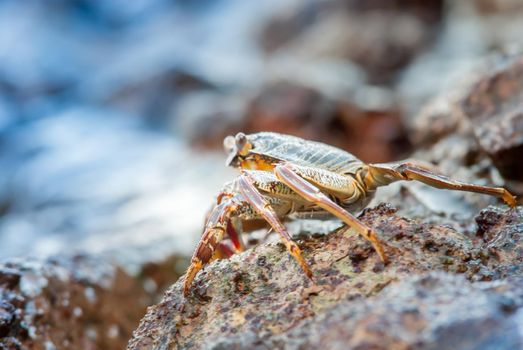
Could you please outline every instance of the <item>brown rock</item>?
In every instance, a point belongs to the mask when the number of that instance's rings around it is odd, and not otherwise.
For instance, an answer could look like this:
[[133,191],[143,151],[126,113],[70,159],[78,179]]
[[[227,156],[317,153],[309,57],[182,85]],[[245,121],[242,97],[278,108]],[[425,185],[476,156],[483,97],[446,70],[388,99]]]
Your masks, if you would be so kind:
[[482,77],[472,89],[462,103],[462,109],[473,125],[475,138],[484,152],[488,154],[500,172],[506,179],[521,183],[523,179],[523,166],[520,158],[523,153],[523,110],[521,103],[523,96],[523,56],[511,56],[500,59],[489,73]]
[[516,13],[523,11],[523,5],[520,1],[516,0],[474,0],[473,2],[478,11],[483,15],[498,15],[503,14],[508,15]]
[[[362,87],[356,92],[343,92],[339,86],[315,86],[311,83],[278,79],[265,85],[253,96],[244,96],[240,94],[226,97],[215,94],[195,94],[182,105],[180,114],[186,116],[179,125],[192,145],[202,148],[222,148],[223,140],[227,135],[233,135],[239,132],[251,133],[263,131],[271,131],[289,134],[312,140],[321,141],[344,149],[357,155],[360,159],[371,162],[386,162],[404,156],[411,147],[401,117],[401,112],[389,90],[373,88],[368,86]],[[330,96],[325,90],[335,90],[338,96]],[[331,73],[337,68],[329,67]]]
[[343,0],[324,3],[301,3],[278,14],[268,21],[261,35],[261,45],[269,54],[279,50],[294,49],[307,56],[344,58],[356,63],[365,70],[370,82],[377,84],[389,84],[400,71],[425,47],[430,43],[435,36],[438,25],[443,17],[444,2],[440,0],[421,1],[417,0],[404,0],[392,2],[385,0],[362,1]]
[[[455,339],[468,344],[479,344],[483,340],[491,343],[499,340],[504,332],[516,329],[513,319],[505,319],[521,305],[521,293],[512,294],[508,303],[514,306],[510,312],[489,299],[491,294],[467,281],[481,281],[519,274],[518,270],[507,268],[500,274],[497,255],[484,253],[487,243],[469,238],[446,226],[426,224],[398,216],[390,206],[381,205],[373,209],[367,209],[361,217],[363,221],[373,225],[380,234],[391,262],[384,267],[368,243],[350,231],[338,230],[326,236],[304,237],[300,245],[314,272],[314,283],[306,278],[281,244],[264,244],[230,259],[212,264],[197,276],[190,296],[186,300],[182,297],[180,281],[172,286],[161,303],[150,308],[129,343],[128,349],[177,348],[208,348],[219,349],[250,348],[305,348],[322,346],[328,348],[412,348],[424,343],[424,348],[448,349]],[[510,239],[518,244],[522,235],[521,224],[523,209],[498,211],[502,227],[482,226],[491,236],[506,229],[512,232]],[[410,277],[435,270],[461,274],[462,278],[440,276]],[[518,250],[505,250],[503,260],[506,267],[518,261]],[[514,335],[505,339],[502,349],[521,344],[521,339]],[[522,280],[507,283],[507,290],[521,291]],[[479,311],[463,321],[460,315],[471,308]]]
[[523,231],[523,218],[519,215],[520,211],[512,211],[506,212],[496,207],[491,206],[481,211],[476,220],[478,227],[477,236],[483,237],[485,253],[492,257],[488,260],[488,264],[495,274],[494,278],[505,277],[511,275],[523,275],[523,241],[520,239]]
[[408,278],[388,288],[378,295],[358,302],[344,301],[324,313],[301,323],[289,331],[270,338],[262,338],[253,333],[242,333],[234,336],[218,338],[208,349],[357,349],[512,349],[521,348],[523,340],[518,331],[518,320],[514,311],[521,308],[523,300],[523,281],[521,277],[502,283],[485,283],[471,284],[461,276],[433,272]]
[[317,89],[287,82],[279,82],[267,86],[251,103],[248,109],[242,131],[247,133],[263,131],[272,131],[294,135],[307,139],[321,141],[352,152],[364,161],[375,162],[384,162],[399,158],[409,150],[410,146],[405,130],[402,123],[400,111],[397,107],[383,102],[384,108],[367,108],[357,105],[351,98],[343,99],[330,98]]
[[149,300],[140,283],[115,266],[94,257],[78,256],[73,258],[65,258],[42,260],[31,259],[11,260],[0,265],[0,349],[122,349],[143,312]]

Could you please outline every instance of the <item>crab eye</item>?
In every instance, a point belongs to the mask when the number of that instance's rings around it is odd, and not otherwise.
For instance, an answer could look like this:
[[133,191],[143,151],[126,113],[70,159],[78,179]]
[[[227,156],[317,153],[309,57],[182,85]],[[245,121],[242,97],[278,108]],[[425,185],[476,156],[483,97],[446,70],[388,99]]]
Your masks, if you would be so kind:
[[227,153],[229,153],[233,151],[235,147],[236,143],[235,138],[232,136],[228,136],[224,139],[223,144],[224,148]]
[[252,144],[248,141],[247,137],[244,133],[240,132],[235,136],[235,141],[237,151],[238,149],[238,154],[243,156],[247,155],[252,148]]
[[245,134],[241,132],[239,132],[235,137],[236,143],[238,146],[238,148],[242,148],[245,144],[247,142],[247,138]]

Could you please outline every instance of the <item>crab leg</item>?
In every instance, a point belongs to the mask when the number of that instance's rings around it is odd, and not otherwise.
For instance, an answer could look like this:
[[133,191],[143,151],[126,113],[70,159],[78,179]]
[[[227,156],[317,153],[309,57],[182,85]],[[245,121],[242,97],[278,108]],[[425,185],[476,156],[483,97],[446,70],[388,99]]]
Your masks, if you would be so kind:
[[[230,223],[226,218],[229,212],[233,210],[234,206],[227,202],[220,205],[216,206],[210,216],[203,234],[192,256],[190,265],[185,275],[183,290],[184,296],[188,296],[190,286],[196,275],[205,265],[216,258],[232,256],[234,253],[229,246],[221,242],[224,236],[225,232],[230,233],[229,225]],[[235,250],[238,250],[237,246],[233,243]],[[237,235],[236,231],[233,232]]]
[[190,265],[185,276],[183,291],[184,295],[187,296],[192,282],[198,271],[202,269],[204,265],[210,261],[214,254],[216,248],[223,238],[226,228],[226,213],[232,210],[235,206],[229,200],[216,206],[210,214],[206,224],[205,230],[192,257]]
[[[219,247],[223,252],[225,256],[230,257],[232,253],[236,253],[244,251],[244,245],[242,240],[236,228],[237,226],[241,226],[241,221],[235,219],[238,218],[229,218],[226,222],[225,226],[227,235],[231,241],[234,252],[231,251],[231,247],[220,244]],[[205,223],[207,224],[211,216],[215,211],[216,207],[221,204],[225,201],[229,201],[235,197],[235,193],[231,192],[232,183],[225,186],[222,190],[217,197],[216,205],[215,203],[205,215]]]
[[503,188],[491,187],[477,185],[456,181],[442,175],[437,174],[414,163],[406,162],[405,163],[389,164],[369,164],[369,171],[375,186],[385,185],[400,180],[415,180],[436,188],[473,192],[495,196],[502,198],[510,207],[516,207],[516,199],[510,192]]
[[226,231],[227,235],[230,239],[234,249],[234,252],[238,253],[244,251],[244,245],[240,235],[238,233],[236,226],[237,225],[242,224],[235,220],[233,223],[233,220],[229,219],[226,226]]
[[317,187],[301,177],[290,163],[284,163],[276,166],[274,172],[278,179],[309,201],[314,203],[326,210],[343,221],[348,225],[356,230],[357,232],[371,243],[383,262],[385,263],[387,260],[381,245],[374,230],[363,223],[329,198]]
[[[227,191],[222,191],[218,197],[217,203],[208,214],[204,231],[191,260],[191,263],[186,273],[183,288],[185,297],[187,296],[192,282],[198,272],[207,264],[211,261],[217,258],[230,256],[235,252],[243,251],[243,244],[236,228],[241,228],[241,220],[251,220],[263,217],[253,205],[251,200],[247,200],[243,194],[236,189],[227,188]],[[261,199],[256,198],[257,201],[265,201],[266,205],[271,208],[275,206],[279,212],[287,212],[290,207],[290,202],[276,198],[270,198],[266,199],[260,194]],[[232,247],[221,242],[225,235],[229,236],[232,244]],[[234,186],[242,188],[238,179]]]
[[265,199],[254,185],[253,182],[255,180],[249,172],[244,171],[238,180],[241,193],[243,194],[245,198],[265,220],[267,220],[272,227],[280,236],[288,251],[295,259],[309,278],[312,278],[312,272],[302,256],[299,248],[295,242],[292,239],[284,226],[279,219],[276,213],[267,200]]

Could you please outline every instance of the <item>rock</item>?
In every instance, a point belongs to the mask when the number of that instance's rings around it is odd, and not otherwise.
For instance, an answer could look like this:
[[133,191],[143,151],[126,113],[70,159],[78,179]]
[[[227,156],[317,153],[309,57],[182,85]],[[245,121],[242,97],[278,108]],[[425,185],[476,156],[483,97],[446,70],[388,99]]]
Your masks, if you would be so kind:
[[301,3],[285,11],[278,13],[265,24],[261,37],[261,45],[270,52],[287,50],[302,57],[336,57],[352,61],[364,69],[371,83],[383,85],[390,84],[402,69],[431,42],[443,17],[444,2],[440,0],[426,1],[401,1],[393,3],[389,1],[378,0],[362,3],[355,1],[332,1],[328,3]]
[[70,258],[51,258],[46,260],[26,259],[11,259],[0,264],[0,349],[122,349],[150,299],[143,289],[141,283],[113,265],[95,257],[77,256]]
[[350,301],[343,301],[323,314],[305,321],[288,331],[268,339],[256,336],[251,333],[243,333],[216,339],[215,343],[205,349],[302,349],[307,348],[346,349],[514,349],[523,347],[523,337],[518,330],[521,321],[515,311],[523,306],[523,278],[519,277],[506,282],[470,284],[461,276],[433,272],[408,278],[388,288],[378,295],[358,302]]
[[463,112],[470,120],[473,125],[474,135],[480,147],[492,160],[504,178],[514,181],[522,190],[523,166],[521,162],[521,155],[523,151],[523,109],[520,102],[523,97],[523,55],[518,55],[498,59],[493,68],[478,81],[472,88],[462,103]]
[[481,147],[492,159],[494,163],[504,177],[508,179],[521,182],[523,178],[523,164],[521,164],[520,157],[523,152],[523,108],[519,108],[511,113],[500,115],[485,122],[475,130],[475,134]]
[[[472,80],[471,77],[459,83],[460,87],[445,93],[426,105],[407,127],[411,132],[411,139],[417,151],[412,155],[412,159],[421,159],[436,165],[441,172],[453,178],[468,182],[487,185],[504,186],[520,197],[523,192],[523,170],[520,160],[520,156],[523,150],[523,110],[520,105],[520,101],[523,96],[523,85],[521,81],[523,70],[523,55],[498,56],[492,63],[485,65],[475,73],[481,77]],[[490,198],[474,196],[465,193],[460,196],[476,199],[470,201],[476,210],[493,203]]]
[[[503,202],[498,198],[475,193],[459,191],[443,191],[415,181],[408,182],[397,182],[387,186],[379,188],[371,204],[389,203],[399,210],[397,214],[432,224],[445,225],[465,234],[474,235],[477,229],[474,222],[474,218],[479,211],[490,205],[498,205]],[[498,176],[491,160],[480,151],[478,145],[471,134],[456,132],[446,136],[432,144],[430,148],[419,148],[409,159],[419,161],[433,168],[437,172],[459,181],[487,186],[506,186],[506,182]]]
[[472,2],[480,13],[484,15],[493,14],[503,14],[507,15],[519,12],[523,10],[522,4],[517,0],[476,0]]
[[159,302],[162,298],[163,294],[172,283],[172,281],[177,279],[184,274],[186,269],[190,262],[189,256],[172,255],[162,260],[148,262],[143,265],[139,273],[136,277],[140,282],[150,298],[148,305]]
[[520,19],[523,14],[523,4],[517,0],[475,0],[466,2],[460,1],[449,2],[445,3],[444,19],[441,23],[436,42],[427,50],[416,56],[414,60],[402,70],[396,89],[406,103],[405,108],[407,116],[415,122],[414,117],[425,104],[440,94],[446,94],[450,91],[465,92],[470,88],[459,85],[468,80],[475,80],[489,74],[494,68],[484,66],[485,57],[491,56],[493,52],[520,52],[522,43],[520,34],[523,28],[523,23]]
[[[478,217],[484,237],[499,236],[497,244],[466,236],[447,226],[429,224],[401,217],[387,204],[363,212],[361,219],[376,228],[385,244],[390,263],[384,266],[370,246],[351,230],[340,229],[328,235],[301,237],[300,246],[314,273],[314,283],[306,278],[280,243],[268,243],[231,258],[213,263],[197,276],[190,295],[186,300],[182,297],[180,280],[169,289],[162,302],[150,308],[129,343],[128,349],[177,348],[231,349],[236,348],[293,348],[322,346],[328,348],[350,344],[350,349],[363,347],[383,349],[393,346],[414,347],[422,344],[424,348],[448,348],[457,338],[465,344],[494,344],[510,333],[500,344],[504,350],[521,344],[514,317],[510,318],[522,304],[520,271],[517,267],[522,252],[517,249],[505,249],[505,240],[519,246],[523,232],[522,223],[523,209],[503,210],[489,209]],[[507,280],[499,292],[491,291],[499,285],[474,285],[474,281],[489,281],[511,276],[517,279]],[[500,226],[488,225],[484,219],[491,210],[495,212]],[[439,274],[426,276],[433,270],[462,275],[456,277]],[[513,308],[508,311],[496,300],[504,300]],[[467,317],[462,316],[465,310],[478,310]],[[501,249],[503,263],[507,268],[499,269]]]
[[[248,133],[264,130],[296,135],[303,138],[320,141],[342,148],[356,155],[364,161],[383,162],[397,159],[407,153],[410,147],[406,132],[403,126],[400,113],[387,94],[378,92],[372,93],[371,89],[362,87],[358,96],[331,97],[321,88],[280,81],[267,86],[251,101],[242,130]],[[364,100],[375,100],[374,106],[370,106],[370,101],[366,106]]]
[[475,218],[478,228],[476,235],[484,239],[483,245],[488,252],[494,259],[489,259],[488,265],[495,274],[495,278],[499,278],[514,275],[523,275],[523,243],[520,238],[523,231],[523,221],[518,211],[506,212],[496,207],[488,207],[480,212],[480,214]]
[[517,0],[476,0],[468,2],[466,6],[471,6],[471,13],[475,15],[482,28],[482,40],[487,48],[506,49],[521,47],[521,38],[519,34],[523,27],[523,23],[519,20],[523,14],[523,4]]
[[[180,105],[177,114],[184,115],[174,124],[175,128],[183,132],[192,144],[199,148],[215,148],[222,149],[223,139],[240,131],[247,133],[270,131],[294,135],[307,139],[324,142],[352,152],[365,161],[384,162],[399,158],[405,155],[410,148],[410,143],[401,119],[401,113],[391,92],[386,89],[360,85],[359,89],[343,86],[327,76],[340,75],[337,71],[338,65],[326,63],[323,67],[314,69],[302,69],[295,66],[285,72],[285,78],[279,78],[261,87],[259,91],[251,96],[240,93],[224,96],[214,93],[194,93]],[[323,76],[323,81],[314,80],[319,76]],[[347,84],[358,86],[359,81]]]
[[466,121],[459,107],[459,103],[463,98],[464,88],[460,87],[458,90],[440,95],[426,103],[420,110],[407,124],[411,136],[410,139],[416,147],[429,147],[448,136],[458,133],[462,134],[466,134],[468,130],[464,125]]

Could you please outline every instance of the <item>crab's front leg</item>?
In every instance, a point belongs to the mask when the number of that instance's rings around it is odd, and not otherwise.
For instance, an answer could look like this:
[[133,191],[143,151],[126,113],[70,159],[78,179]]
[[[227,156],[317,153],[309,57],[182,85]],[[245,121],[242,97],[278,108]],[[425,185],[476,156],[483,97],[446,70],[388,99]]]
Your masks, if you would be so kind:
[[[374,230],[370,227],[366,225],[339,205],[332,200],[310,181],[313,180],[314,169],[299,166],[288,163],[283,163],[276,166],[274,170],[276,177],[305,199],[317,205],[343,221],[370,242],[382,261],[386,263],[387,259],[381,244]],[[324,183],[325,187],[334,183],[343,183],[344,185],[352,195],[358,197],[357,194],[363,195],[363,193],[357,193],[357,189],[351,186],[349,180],[339,175],[332,173],[328,173],[330,178],[329,183]],[[322,181],[318,176],[315,181]]]
[[220,193],[217,200],[218,204],[212,209],[208,216],[203,234],[192,257],[191,263],[185,275],[184,288],[184,295],[188,295],[191,284],[199,270],[200,270],[215,257],[224,236],[228,235],[238,252],[241,248],[237,232],[231,223],[237,220],[265,219],[282,238],[284,244],[306,273],[310,277],[312,273],[305,262],[297,245],[293,241],[278,217],[283,216],[292,209],[292,203],[288,200],[271,196],[262,195],[253,183],[266,187],[273,185],[272,180],[260,175],[248,174],[242,174],[233,184]]
[[286,248],[298,263],[309,278],[312,278],[312,272],[302,256],[301,251],[297,245],[292,239],[288,232],[271,205],[255,186],[254,183],[256,179],[252,172],[244,171],[243,172],[239,179],[240,191],[261,216],[263,217],[280,236]]

